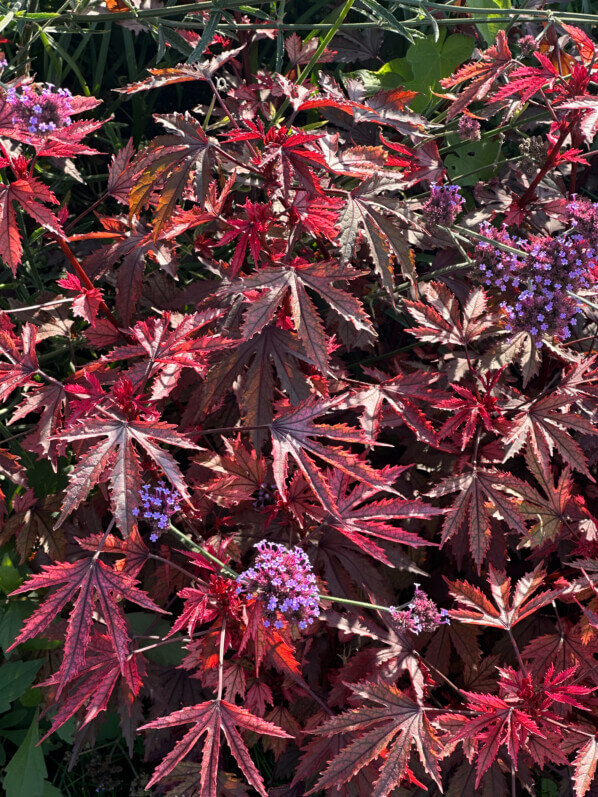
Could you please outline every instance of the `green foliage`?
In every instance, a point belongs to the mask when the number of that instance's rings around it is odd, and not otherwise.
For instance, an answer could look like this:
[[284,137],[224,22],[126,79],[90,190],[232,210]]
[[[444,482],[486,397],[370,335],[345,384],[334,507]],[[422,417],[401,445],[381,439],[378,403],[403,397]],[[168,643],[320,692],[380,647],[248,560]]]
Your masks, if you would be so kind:
[[471,56],[475,45],[474,38],[460,34],[447,34],[446,30],[442,28],[437,42],[430,36],[418,40],[410,45],[404,57],[392,59],[375,72],[364,70],[357,71],[355,75],[363,79],[369,92],[400,87],[415,91],[421,94],[409,104],[413,110],[421,113],[434,98],[432,93],[440,90],[440,79],[448,76]]
[[38,746],[39,738],[39,726],[38,717],[36,713],[24,739],[17,751],[6,767],[5,775],[2,784],[5,791],[6,797],[55,797],[62,797],[61,792],[46,780],[48,774],[42,748]]
[[[490,45],[494,43],[499,30],[505,30],[509,24],[504,22],[492,22],[493,17],[500,16],[500,14],[490,14],[487,22],[477,22],[477,27],[484,39],[486,44]],[[511,0],[466,0],[466,5],[479,8],[488,8],[489,10],[500,9],[507,9],[511,8]]]

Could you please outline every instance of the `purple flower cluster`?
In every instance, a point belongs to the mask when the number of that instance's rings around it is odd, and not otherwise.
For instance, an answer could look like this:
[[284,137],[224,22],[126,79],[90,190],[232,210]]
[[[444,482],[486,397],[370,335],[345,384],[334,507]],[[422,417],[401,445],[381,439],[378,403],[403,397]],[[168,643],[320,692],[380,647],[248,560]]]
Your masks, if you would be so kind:
[[390,612],[393,619],[402,630],[407,630],[417,634],[421,632],[432,632],[440,625],[450,623],[448,611],[444,609],[439,610],[437,606],[421,588],[419,584],[415,584],[415,595],[406,609],[401,610],[397,607],[390,607]]
[[67,89],[61,88],[54,92],[52,84],[46,84],[41,90],[29,85],[22,86],[18,89],[12,87],[8,90],[6,99],[12,111],[14,125],[24,127],[32,134],[48,133],[71,124],[72,102],[72,93]]
[[153,526],[153,530],[149,537],[154,543],[163,531],[168,529],[170,522],[170,517],[180,509],[180,494],[175,490],[169,488],[161,481],[151,493],[150,485],[144,485],[140,492],[141,503],[143,512],[138,507],[132,510],[133,515],[146,521]]
[[480,122],[471,116],[464,114],[460,119],[458,125],[458,130],[459,138],[464,141],[476,141],[481,139],[481,129]]
[[538,50],[538,45],[535,39],[532,35],[527,35],[520,38],[518,42],[519,47],[523,56],[527,56],[533,53]]
[[283,617],[289,621],[296,622],[300,629],[304,629],[319,615],[318,592],[316,581],[309,559],[303,550],[297,547],[288,550],[284,545],[263,541],[255,545],[258,551],[254,566],[239,575],[237,579],[237,592],[256,596],[262,602],[266,626],[273,624],[275,628],[283,628]]
[[568,220],[569,224],[574,228],[576,233],[582,236],[593,248],[598,249],[598,203],[593,203],[586,199],[575,198],[567,204]]
[[445,186],[441,185],[432,185],[430,197],[422,207],[422,211],[425,221],[430,225],[437,225],[448,226],[452,225],[461,211],[464,201],[460,194],[460,186],[452,185]]
[[[566,339],[570,336],[569,326],[579,311],[579,303],[571,294],[590,287],[590,267],[597,256],[586,229],[592,221],[589,211],[583,221],[574,226],[575,232],[567,232],[555,237],[539,237],[526,240],[512,238],[504,227],[500,231],[487,224],[482,225],[480,232],[498,242],[520,250],[521,255],[502,250],[487,241],[480,241],[476,248],[476,260],[485,285],[499,290],[505,297],[500,304],[507,316],[507,330],[513,332],[527,331],[535,340],[545,335]],[[598,239],[598,224],[594,232]],[[537,340],[537,345],[542,346],[541,340]]]

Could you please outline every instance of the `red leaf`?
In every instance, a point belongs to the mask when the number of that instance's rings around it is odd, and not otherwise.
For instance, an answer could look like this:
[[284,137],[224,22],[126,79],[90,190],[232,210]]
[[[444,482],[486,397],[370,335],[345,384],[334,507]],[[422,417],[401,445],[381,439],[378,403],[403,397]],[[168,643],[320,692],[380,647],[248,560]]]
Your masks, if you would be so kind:
[[451,617],[462,622],[494,627],[510,630],[519,622],[550,602],[560,594],[560,590],[549,590],[533,595],[543,583],[545,574],[540,564],[533,571],[519,580],[512,595],[511,592],[511,583],[504,573],[489,567],[489,582],[494,603],[490,602],[480,589],[464,581],[447,582],[455,599],[466,608],[459,608],[451,611]]
[[150,788],[162,778],[173,770],[175,766],[187,756],[204,734],[207,734],[203,743],[201,789],[202,797],[217,797],[217,780],[220,749],[220,730],[224,734],[232,754],[249,782],[262,797],[267,797],[262,778],[255,766],[237,728],[282,738],[293,738],[284,731],[275,725],[249,713],[244,709],[222,700],[213,700],[177,711],[166,717],[155,720],[140,727],[139,730],[168,728],[189,724],[194,726],[164,759],[154,772],[146,788]]
[[344,397],[340,396],[336,399],[322,402],[312,398],[297,407],[279,415],[270,425],[273,450],[273,472],[277,487],[282,496],[286,497],[287,460],[290,455],[299,467],[316,496],[325,508],[334,507],[335,502],[326,478],[309,454],[319,458],[348,475],[376,489],[394,492],[380,473],[374,470],[356,455],[344,449],[326,446],[312,438],[317,437],[326,437],[332,440],[353,443],[364,443],[368,442],[362,431],[342,424],[332,426],[316,424],[315,419],[342,402]]
[[178,465],[170,453],[158,447],[154,441],[194,450],[199,448],[178,432],[172,424],[139,420],[130,420],[116,417],[107,419],[100,418],[78,422],[60,435],[60,439],[69,441],[93,439],[99,437],[105,438],[81,456],[72,474],[69,486],[66,491],[61,513],[56,523],[56,527],[60,526],[66,518],[87,496],[89,492],[105,472],[110,472],[111,494],[114,515],[119,527],[126,536],[137,526],[132,510],[139,505],[139,492],[141,485],[141,473],[135,445],[139,446],[158,466],[184,499],[189,499],[189,494]]
[[25,623],[21,631],[11,646],[10,651],[19,644],[42,633],[69,601],[74,603],[68,622],[62,664],[56,676],[59,696],[66,684],[81,673],[86,664],[86,652],[89,644],[94,610],[100,610],[122,674],[125,675],[130,642],[125,621],[117,599],[125,598],[149,610],[164,613],[147,595],[136,587],[135,579],[117,571],[95,557],[82,559],[74,563],[62,563],[43,567],[41,573],[30,577],[28,581],[11,594],[18,595],[29,591],[61,586],[49,595]]
[[374,706],[365,705],[332,718],[316,729],[315,733],[328,736],[339,733],[360,734],[331,761],[313,789],[307,793],[311,794],[325,787],[338,786],[353,777],[370,762],[378,758],[388,747],[388,754],[384,756],[378,779],[372,788],[372,797],[387,797],[406,775],[411,748],[415,744],[421,763],[440,788],[440,775],[438,764],[440,745],[422,706],[414,702],[399,690],[386,684],[364,683],[350,686],[356,697],[373,702]]

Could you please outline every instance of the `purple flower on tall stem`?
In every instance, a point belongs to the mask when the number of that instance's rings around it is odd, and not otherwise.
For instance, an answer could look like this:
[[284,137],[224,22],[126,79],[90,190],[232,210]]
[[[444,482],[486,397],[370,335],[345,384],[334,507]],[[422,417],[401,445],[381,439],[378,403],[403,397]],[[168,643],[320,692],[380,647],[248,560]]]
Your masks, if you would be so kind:
[[134,516],[144,520],[150,524],[153,528],[150,538],[153,542],[157,541],[161,533],[169,528],[171,516],[180,510],[180,494],[174,489],[168,488],[163,482],[159,482],[152,492],[149,485],[144,485],[140,491],[141,509],[135,507],[132,511]]
[[283,619],[296,623],[300,629],[304,629],[319,616],[318,592],[316,579],[313,573],[311,564],[305,552],[300,548],[296,547],[289,549],[283,545],[263,540],[255,546],[258,551],[253,567],[240,574],[237,579],[237,592],[255,596],[263,604],[264,622],[266,626],[272,625],[276,628],[282,628],[284,624]]
[[403,630],[407,630],[417,634],[421,632],[432,632],[441,624],[448,624],[450,620],[448,611],[444,609],[439,610],[437,606],[421,588],[419,584],[415,584],[415,595],[405,610],[401,610],[397,607],[390,607],[391,616],[397,625]]

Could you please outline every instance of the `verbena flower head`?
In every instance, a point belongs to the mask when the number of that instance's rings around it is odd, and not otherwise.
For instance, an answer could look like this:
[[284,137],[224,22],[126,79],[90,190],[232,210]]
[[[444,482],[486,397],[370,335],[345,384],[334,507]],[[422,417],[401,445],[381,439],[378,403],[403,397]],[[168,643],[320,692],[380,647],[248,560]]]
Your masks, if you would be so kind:
[[453,185],[443,186],[434,184],[431,188],[431,194],[428,200],[424,204],[422,208],[424,219],[428,224],[434,225],[451,226],[461,211],[464,201],[460,194],[460,190],[459,186]]
[[141,507],[132,510],[134,516],[146,521],[154,528],[149,539],[155,542],[163,531],[168,529],[170,522],[170,517],[180,509],[180,494],[174,489],[170,489],[161,481],[152,491],[149,485],[144,485],[140,491]]
[[415,593],[413,599],[406,609],[402,610],[395,606],[390,607],[390,612],[393,619],[400,628],[415,633],[434,631],[439,625],[450,623],[448,611],[444,609],[439,610],[437,606],[421,588],[419,584],[415,584]]
[[527,56],[533,53],[538,49],[538,45],[535,39],[532,35],[527,35],[520,38],[518,42],[519,47],[523,56]]
[[476,141],[481,139],[481,129],[480,122],[476,119],[467,115],[462,115],[458,124],[458,132],[460,140],[469,141]]
[[[505,229],[497,230],[486,224],[479,230],[487,237],[521,250],[522,256],[499,249],[487,240],[477,245],[475,254],[481,276],[486,286],[496,289],[504,296],[501,305],[507,317],[507,331],[516,332],[526,331],[536,340],[538,347],[542,345],[541,337],[545,335],[565,339],[570,336],[570,325],[580,310],[578,300],[572,295],[590,286],[591,268],[597,256],[597,250],[591,242],[589,232],[593,223],[591,211],[586,211],[582,225],[574,225],[575,233],[564,233],[556,237],[539,237],[526,240],[511,238]],[[583,227],[583,233],[578,233],[579,226]]]
[[283,618],[296,623],[300,629],[305,629],[319,615],[318,592],[316,581],[310,561],[304,551],[297,547],[289,549],[283,545],[263,540],[255,546],[258,551],[253,567],[240,574],[237,579],[237,591],[256,596],[263,603],[264,622],[266,626],[273,625],[278,629],[284,626]]
[[574,228],[576,233],[585,238],[592,247],[598,248],[598,203],[593,203],[588,200],[576,197],[567,204],[568,220],[569,224]]
[[17,88],[10,88],[7,93],[7,102],[12,112],[12,120],[14,125],[25,128],[29,133],[36,134],[50,133],[55,130],[71,125],[72,101],[71,92],[67,89],[59,89],[55,91],[51,83],[44,86],[40,88],[28,85]]

